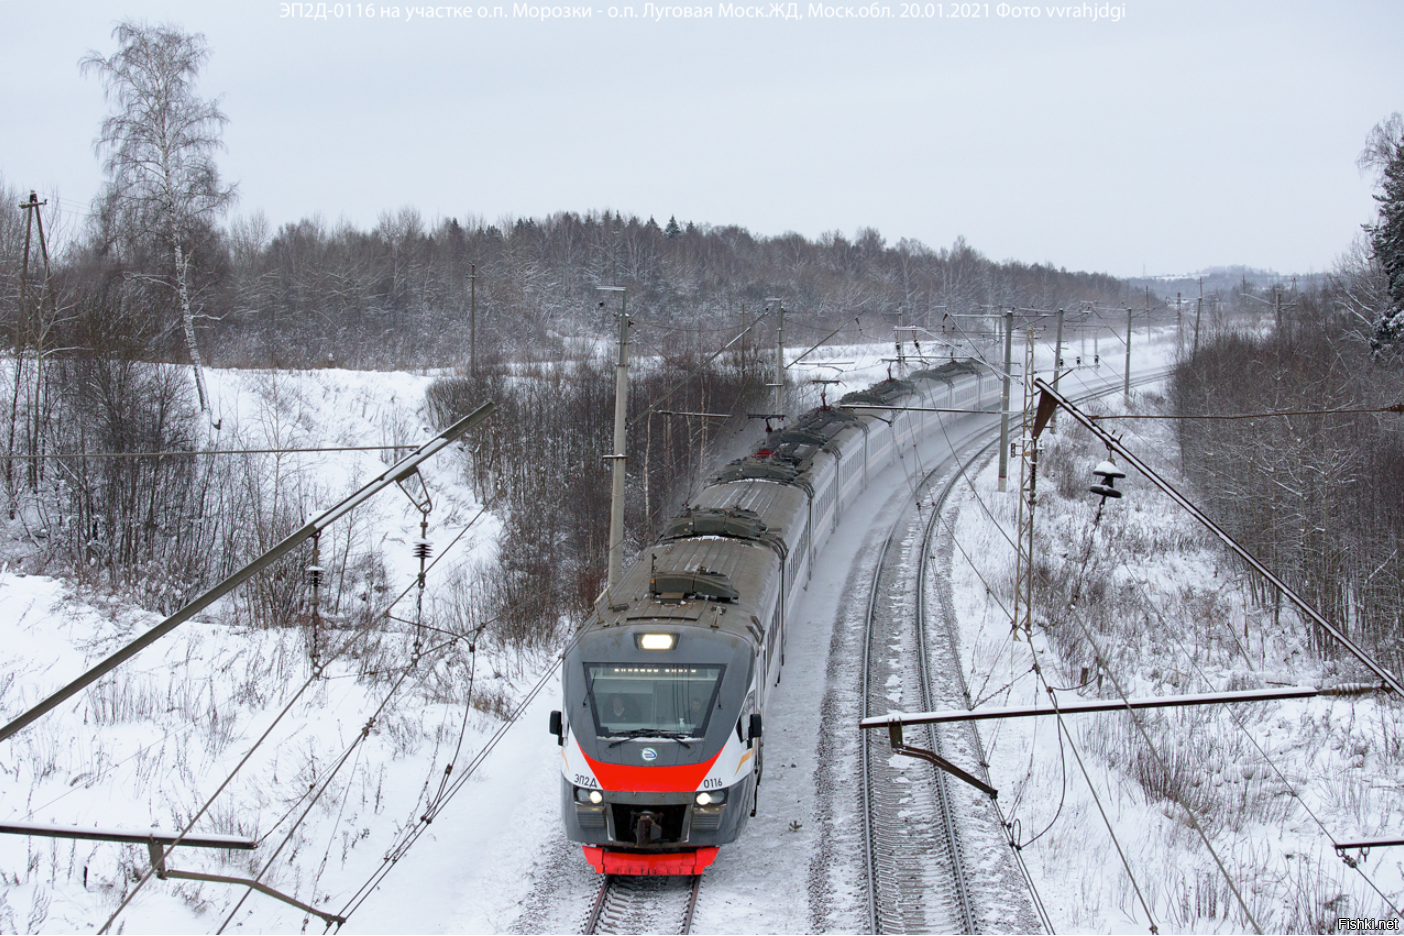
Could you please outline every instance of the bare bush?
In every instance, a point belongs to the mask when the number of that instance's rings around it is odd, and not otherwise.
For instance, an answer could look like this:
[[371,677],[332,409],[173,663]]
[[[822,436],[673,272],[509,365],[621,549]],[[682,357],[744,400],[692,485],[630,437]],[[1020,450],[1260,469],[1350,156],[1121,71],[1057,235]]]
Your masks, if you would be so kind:
[[[586,614],[603,587],[604,558],[608,545],[609,475],[601,457],[609,451],[613,406],[612,367],[597,358],[588,357],[561,365],[530,368],[514,375],[501,370],[440,380],[431,385],[425,397],[435,420],[444,425],[490,398],[499,406],[492,420],[471,439],[466,469],[470,482],[506,519],[490,596],[495,633],[517,647],[549,645],[562,619]],[[628,456],[631,476],[626,503],[627,552],[634,552],[650,539],[699,481],[725,438],[745,428],[744,420],[717,421],[650,415],[630,434]],[[745,412],[765,391],[759,365],[736,358],[711,365],[670,399],[668,408],[682,411]],[[629,411],[637,416],[700,365],[700,354],[674,355],[644,370],[633,382]]]

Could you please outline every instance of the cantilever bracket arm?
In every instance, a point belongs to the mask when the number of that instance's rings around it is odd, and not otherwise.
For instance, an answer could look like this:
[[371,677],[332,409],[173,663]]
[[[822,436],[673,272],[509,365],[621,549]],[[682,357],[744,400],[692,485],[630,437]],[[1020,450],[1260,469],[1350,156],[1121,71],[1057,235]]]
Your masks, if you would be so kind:
[[231,884],[246,886],[321,918],[329,925],[341,926],[347,921],[345,917],[320,910],[285,894],[261,882],[250,879],[168,869],[165,864],[160,844],[153,839],[148,844],[151,861],[157,877],[162,880],[172,879]]
[[895,753],[927,761],[942,770],[973,786],[988,795],[993,799],[997,799],[999,791],[975,777],[934,752],[906,745],[903,739],[903,728],[901,722],[891,722],[887,725],[892,749]]

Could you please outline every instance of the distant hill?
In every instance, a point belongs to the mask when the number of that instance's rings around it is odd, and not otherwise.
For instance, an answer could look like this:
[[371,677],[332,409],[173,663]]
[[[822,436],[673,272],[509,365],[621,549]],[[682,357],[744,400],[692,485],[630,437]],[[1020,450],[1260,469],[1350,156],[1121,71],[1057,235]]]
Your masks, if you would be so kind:
[[1187,299],[1198,298],[1202,285],[1203,295],[1228,294],[1247,285],[1254,291],[1266,290],[1276,285],[1288,289],[1295,288],[1305,290],[1321,285],[1327,274],[1317,272],[1302,274],[1286,274],[1239,265],[1208,267],[1193,273],[1150,276],[1130,279],[1131,288],[1143,292],[1148,287],[1152,293],[1172,302],[1177,293]]

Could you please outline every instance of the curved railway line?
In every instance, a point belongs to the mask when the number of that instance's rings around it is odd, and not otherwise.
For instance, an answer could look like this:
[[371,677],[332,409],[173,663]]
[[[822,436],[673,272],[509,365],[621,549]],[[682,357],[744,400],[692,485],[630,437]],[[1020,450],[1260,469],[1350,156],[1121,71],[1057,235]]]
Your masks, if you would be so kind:
[[[977,932],[981,929],[972,900],[970,878],[946,776],[927,763],[893,754],[884,735],[869,731],[859,747],[862,791],[869,926],[871,932]],[[922,608],[926,562],[933,523],[959,474],[954,472],[942,490],[928,521],[921,524],[906,510],[895,521],[881,549],[874,571],[865,618],[862,675],[862,717],[894,709],[924,710],[932,699]],[[941,734],[933,730],[925,738],[928,749],[943,752]],[[940,469],[933,469],[915,489],[918,499]],[[917,576],[909,573],[915,559]],[[903,613],[912,606],[916,615]]]
[[[1007,928],[1030,932],[1032,920],[1010,920],[1009,876],[995,877],[971,871],[965,837],[1008,843],[1001,814],[991,800],[924,761],[895,754],[882,732],[869,731],[859,744],[865,869],[870,933],[983,932]],[[967,444],[965,451],[926,474],[914,489],[912,502],[919,506],[941,469],[953,463],[924,519],[909,509],[897,516],[880,551],[871,581],[863,640],[861,717],[898,710],[913,711],[966,707],[970,704],[947,596],[936,596],[943,610],[939,627],[928,621],[928,579],[935,526],[953,490],[971,466],[998,444],[996,440]],[[954,726],[924,726],[908,740],[988,778],[983,746],[972,722]],[[1085,395],[1086,400],[1121,391],[1114,385]],[[1158,372],[1135,381],[1136,386],[1162,379]],[[983,813],[985,829],[970,829]],[[1018,876],[1027,885],[1027,873],[1021,868]]]

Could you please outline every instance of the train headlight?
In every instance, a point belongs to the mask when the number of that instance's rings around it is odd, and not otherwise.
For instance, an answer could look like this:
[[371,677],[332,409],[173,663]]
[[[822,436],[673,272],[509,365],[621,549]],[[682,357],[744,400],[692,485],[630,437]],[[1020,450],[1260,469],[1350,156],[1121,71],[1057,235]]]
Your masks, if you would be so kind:
[[645,650],[671,650],[676,646],[678,634],[673,633],[647,633],[638,635],[638,648]]
[[575,791],[575,798],[578,803],[585,804],[600,805],[603,801],[603,796],[601,790],[577,787]]
[[601,803],[603,799],[602,793],[598,790],[591,790],[588,795],[589,801],[593,804],[597,805]]
[[721,804],[726,801],[726,790],[721,790],[707,791],[699,792],[696,796],[695,801],[697,805],[702,806]]

